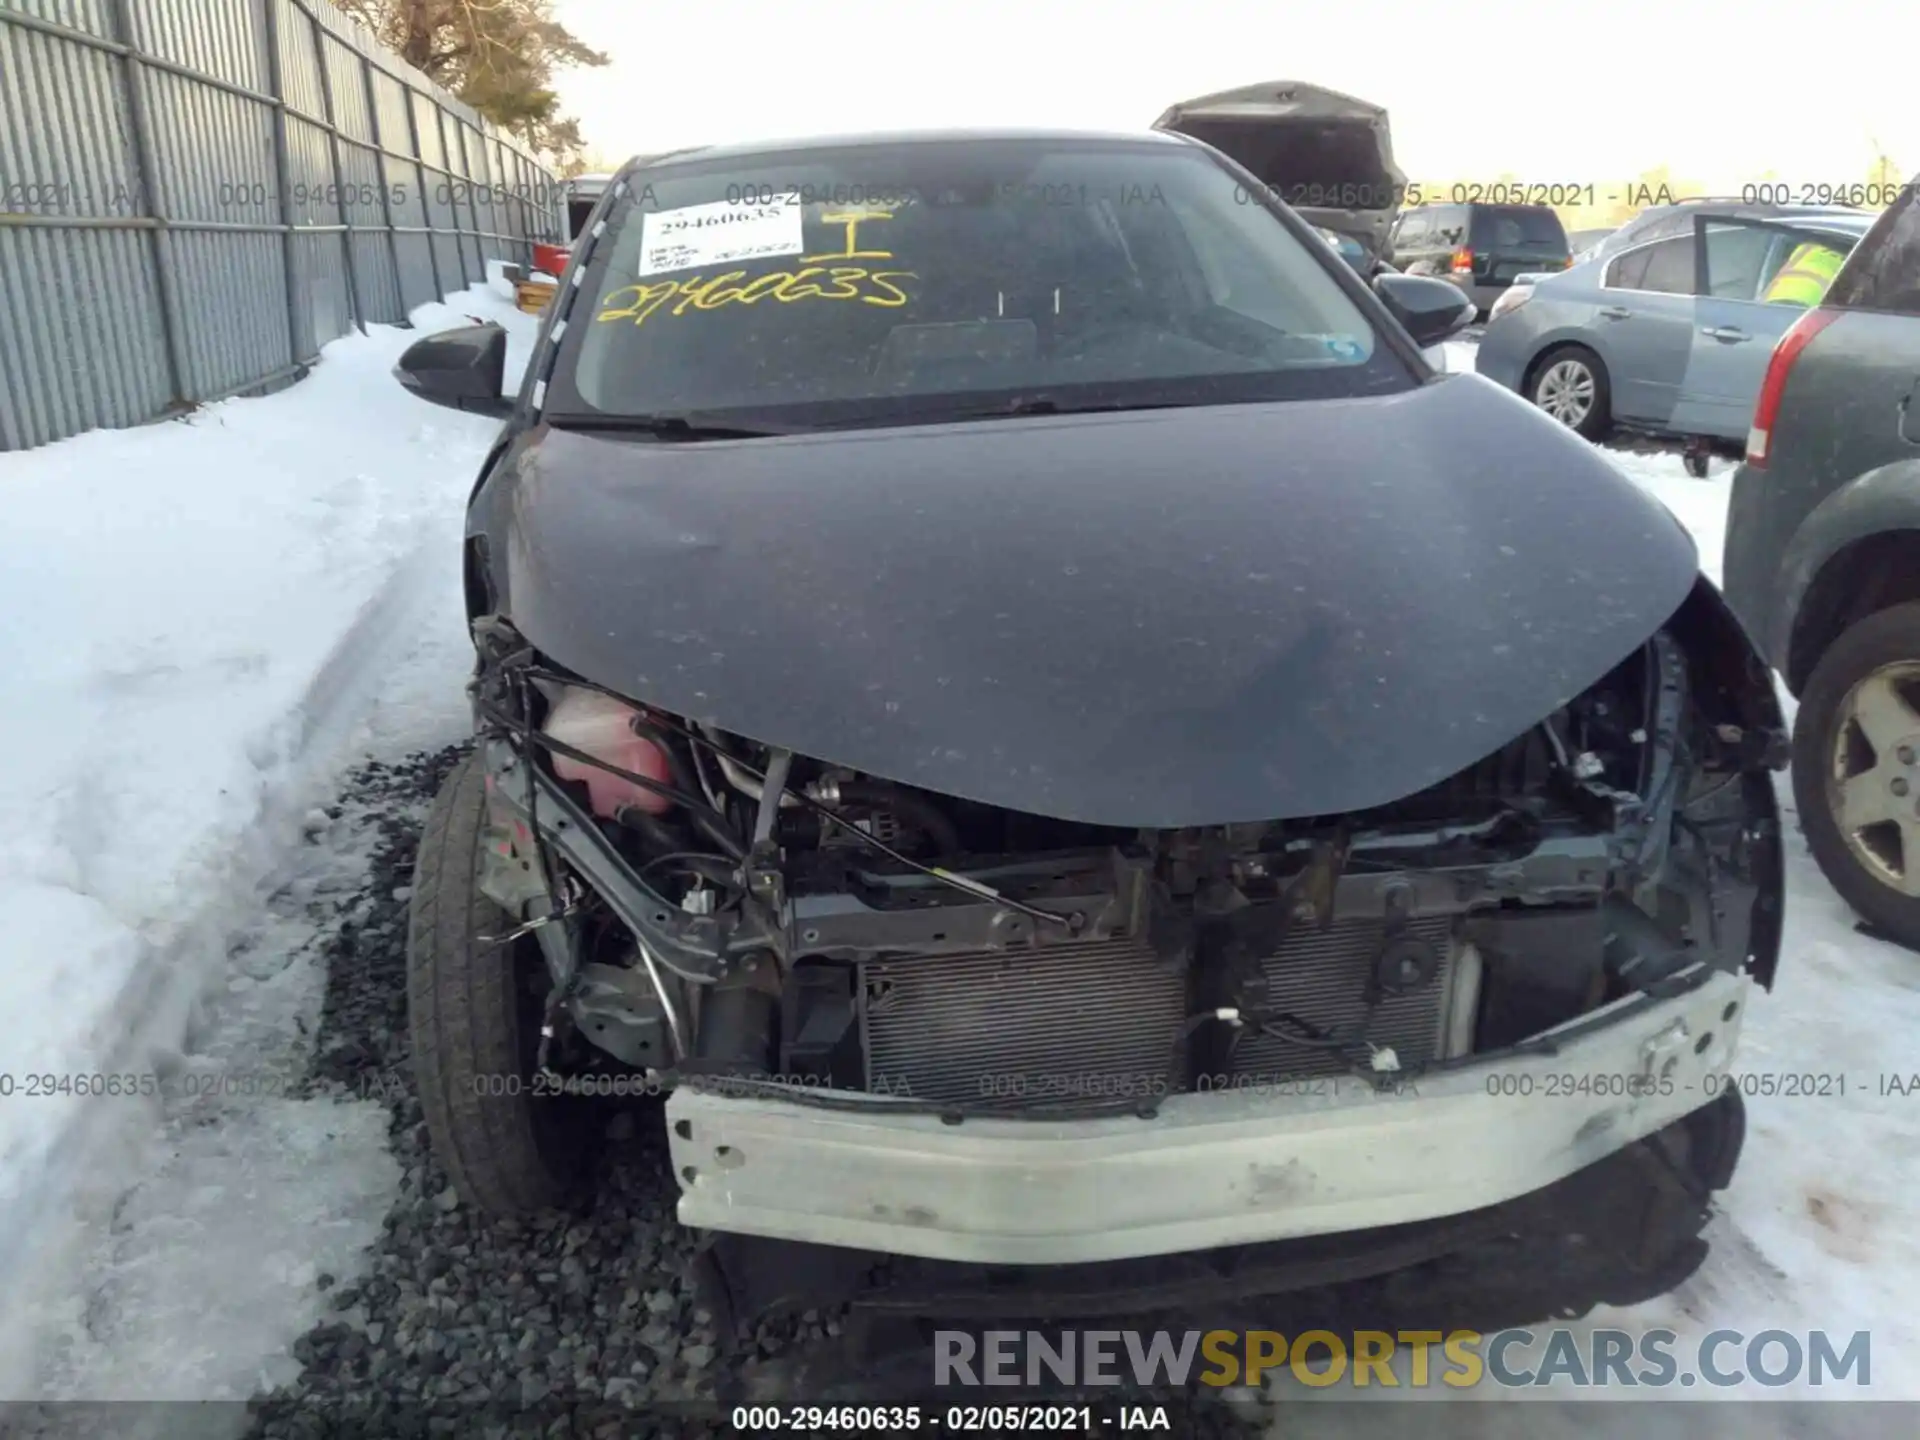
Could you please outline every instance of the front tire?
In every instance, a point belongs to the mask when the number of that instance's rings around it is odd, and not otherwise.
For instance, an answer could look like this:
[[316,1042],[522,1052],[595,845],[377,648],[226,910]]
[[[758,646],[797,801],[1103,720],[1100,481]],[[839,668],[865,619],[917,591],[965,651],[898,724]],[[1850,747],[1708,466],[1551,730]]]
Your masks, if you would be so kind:
[[1803,693],[1793,736],[1793,787],[1802,825],[1815,860],[1837,892],[1869,924],[1908,946],[1920,947],[1920,603],[1906,603],[1873,614],[1845,631],[1818,660]]
[[586,1168],[588,1131],[579,1099],[534,1093],[540,1021],[550,983],[537,942],[528,937],[500,945],[496,940],[515,925],[505,911],[480,891],[478,883],[486,802],[481,761],[469,755],[449,774],[433,803],[419,847],[409,914],[408,961],[412,1064],[432,1150],[462,1200],[497,1218],[515,1218],[566,1206],[578,1196]]
[[1610,431],[1612,422],[1610,384],[1605,365],[1594,352],[1581,346],[1569,345],[1550,351],[1537,362],[1527,382],[1527,399],[1589,441],[1599,442]]

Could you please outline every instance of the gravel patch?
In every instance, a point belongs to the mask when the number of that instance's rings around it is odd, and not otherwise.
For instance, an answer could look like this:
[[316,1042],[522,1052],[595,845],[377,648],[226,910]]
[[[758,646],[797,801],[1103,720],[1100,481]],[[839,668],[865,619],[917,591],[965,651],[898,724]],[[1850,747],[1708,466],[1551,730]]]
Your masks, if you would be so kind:
[[382,799],[381,834],[366,892],[349,906],[328,947],[328,987],[311,1083],[314,1093],[382,1097],[391,1112],[390,1140],[403,1174],[400,1196],[360,1280],[339,1286],[323,1274],[332,1317],[295,1343],[300,1379],[253,1402],[255,1437],[307,1435],[316,1417],[348,1417],[374,1434],[437,1433],[436,1418],[463,1421],[527,1411],[545,1434],[565,1405],[699,1400],[710,1396],[717,1338],[695,1312],[684,1274],[690,1243],[671,1222],[673,1183],[656,1124],[627,1122],[618,1127],[587,1210],[524,1224],[488,1222],[464,1207],[431,1154],[408,1062],[405,941],[413,852],[430,797],[462,752],[456,749],[388,765],[369,765],[352,778],[348,799]]
[[[399,1198],[360,1278],[344,1284],[322,1274],[330,1317],[297,1340],[293,1354],[303,1367],[296,1382],[258,1396],[249,1404],[248,1440],[338,1435],[618,1436],[733,1433],[715,1396],[720,1377],[741,1364],[792,1361],[842,1332],[841,1316],[818,1311],[747,1334],[722,1335],[695,1300],[688,1273],[693,1241],[672,1218],[677,1192],[657,1111],[644,1102],[608,1112],[608,1136],[596,1181],[578,1211],[520,1224],[488,1221],[463,1206],[431,1154],[408,1060],[405,941],[413,852],[432,794],[463,752],[457,748],[389,764],[369,764],[352,776],[342,800],[376,807],[379,839],[364,892],[344,897],[327,949],[328,985],[309,1086],[314,1095],[377,1096],[389,1107],[392,1150],[404,1173]],[[1200,1432],[1184,1416],[1180,1433],[1258,1434],[1234,1407],[1208,1404]]]

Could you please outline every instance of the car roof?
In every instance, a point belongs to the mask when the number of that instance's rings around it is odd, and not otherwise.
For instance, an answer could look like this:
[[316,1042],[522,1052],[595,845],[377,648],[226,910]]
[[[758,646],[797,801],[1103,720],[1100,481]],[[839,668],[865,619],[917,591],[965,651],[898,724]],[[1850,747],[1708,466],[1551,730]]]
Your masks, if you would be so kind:
[[1879,217],[1875,215],[1839,212],[1833,212],[1789,217],[1849,231],[1857,231],[1863,235],[1874,226]]
[[[1668,204],[1650,207],[1593,244],[1587,256],[1588,260],[1609,256],[1650,241],[1645,232],[1661,222],[1705,211],[1735,219],[1805,222],[1820,227],[1864,234],[1879,217],[1875,213],[1847,207],[1783,205],[1730,198],[1693,197]],[[1666,239],[1678,238],[1685,231],[1677,231]]]
[[1864,232],[1872,226],[1879,217],[1875,214],[1847,209],[1828,209],[1813,207],[1790,207],[1757,214],[1743,213],[1741,207],[1721,207],[1709,206],[1698,208],[1712,212],[1705,217],[1710,221],[1716,218],[1798,222],[1830,228]]
[[748,159],[815,149],[873,146],[908,146],[978,142],[983,143],[1071,141],[1134,145],[1192,146],[1193,142],[1174,133],[1144,129],[1132,130],[988,128],[959,128],[874,132],[839,133],[719,145],[690,147],[648,156],[634,156],[627,168],[647,167],[693,161]]
[[1834,205],[1800,205],[1750,201],[1734,197],[1694,197],[1648,208],[1619,228],[1629,229],[1645,222],[1692,210],[1711,209],[1746,218],[1788,218],[1829,217],[1863,218],[1870,223],[1878,214],[1854,207]]

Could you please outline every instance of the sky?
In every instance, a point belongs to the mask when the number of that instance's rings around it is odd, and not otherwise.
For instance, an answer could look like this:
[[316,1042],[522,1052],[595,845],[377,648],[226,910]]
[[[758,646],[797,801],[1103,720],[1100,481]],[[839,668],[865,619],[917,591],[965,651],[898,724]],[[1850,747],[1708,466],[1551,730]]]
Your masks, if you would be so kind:
[[1863,180],[1879,145],[1911,175],[1920,165],[1920,80],[1915,61],[1920,15],[1911,0],[1750,0],[1608,0],[1604,3],[1239,0],[971,0],[971,4],[870,0],[708,0],[682,11],[640,0],[557,0],[556,17],[613,59],[605,69],[565,72],[557,88],[600,160],[694,144],[934,126],[1038,124],[1108,129],[1145,129],[1171,102],[1263,80],[1307,80],[1387,107],[1400,166],[1413,181],[1492,181],[1506,175],[1531,184],[1622,185],[1655,166],[1717,189],[1769,174],[1794,186]]

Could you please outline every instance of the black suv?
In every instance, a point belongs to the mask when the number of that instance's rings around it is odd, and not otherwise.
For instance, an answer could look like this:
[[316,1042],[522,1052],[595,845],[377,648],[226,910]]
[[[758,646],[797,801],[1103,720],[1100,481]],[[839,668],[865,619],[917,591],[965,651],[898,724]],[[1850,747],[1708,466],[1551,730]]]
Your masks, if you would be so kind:
[[1470,296],[1482,319],[1515,277],[1524,273],[1566,269],[1572,255],[1565,229],[1556,212],[1548,206],[1470,203],[1421,206],[1404,212],[1396,222],[1388,247],[1394,264],[1406,273],[1449,279]]
[[1744,463],[1735,473],[1724,559],[1727,595],[1800,702],[1793,753],[1794,792],[1810,849],[1833,885],[1873,928],[1908,945],[1920,945],[1920,210],[1911,185],[1856,248],[1820,306],[1807,312],[1778,342],[1760,392]]

